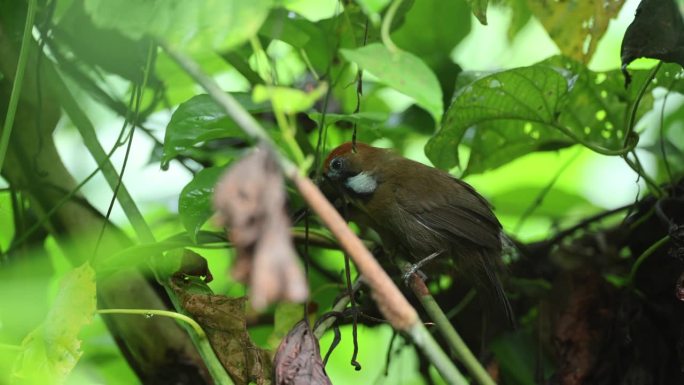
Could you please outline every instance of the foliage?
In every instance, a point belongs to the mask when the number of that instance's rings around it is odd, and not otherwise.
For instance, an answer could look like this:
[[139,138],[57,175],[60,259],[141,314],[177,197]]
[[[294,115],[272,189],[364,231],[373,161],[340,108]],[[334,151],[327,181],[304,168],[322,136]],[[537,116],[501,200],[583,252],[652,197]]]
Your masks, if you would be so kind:
[[[231,0],[213,1],[57,0],[0,2],[0,187],[0,383],[37,384],[62,383],[271,383],[274,354],[280,384],[308,374],[321,383],[370,383],[385,375],[387,383],[431,383],[442,380],[407,336],[393,336],[365,288],[347,305],[344,255],[320,219],[308,212],[296,184],[283,184],[277,164],[292,161],[299,174],[318,178],[327,150],[354,137],[463,176],[490,200],[517,250],[505,255],[511,275],[508,286],[520,324],[518,330],[507,330],[494,319],[483,333],[481,304],[468,302],[470,288],[454,277],[434,277],[427,283],[439,303],[470,348],[483,347],[489,374],[499,383],[524,385],[550,380],[565,384],[628,382],[644,372],[654,384],[676,383],[681,377],[682,314],[671,294],[684,289],[681,203],[684,148],[681,38],[684,27],[676,2],[643,0],[632,25],[625,1],[465,0]],[[231,177],[232,192],[220,203],[241,214],[242,227],[231,221],[227,235],[213,219],[215,186],[221,175],[252,152],[258,142],[244,129],[252,124],[262,126],[278,152],[271,166],[246,168]],[[512,68],[502,56],[494,67],[452,58],[469,39],[488,51],[485,35],[508,43],[553,44],[559,54]],[[307,288],[297,286],[297,295],[278,292],[301,277],[300,264],[306,264],[310,298],[304,306],[279,300],[300,298]],[[95,288],[100,309],[136,310],[147,315],[95,314]],[[652,351],[615,358],[609,354],[626,349],[618,340],[639,352],[651,340]],[[321,344],[313,338],[325,317],[333,321]],[[354,226],[367,245],[379,249],[375,234]],[[219,94],[231,98],[242,116],[228,112]],[[507,17],[503,35],[492,37],[491,29]],[[668,62],[638,61],[629,70],[626,65],[643,56]],[[256,194],[262,198],[250,208],[244,202]],[[341,346],[326,356],[329,341]],[[635,372],[615,370],[626,362]],[[160,315],[168,309],[180,322]],[[643,356],[670,357],[659,363]],[[390,273],[397,269],[385,259],[383,263]],[[347,362],[361,363],[358,374]],[[223,270],[238,266],[232,277]],[[605,64],[596,57],[616,58]]]

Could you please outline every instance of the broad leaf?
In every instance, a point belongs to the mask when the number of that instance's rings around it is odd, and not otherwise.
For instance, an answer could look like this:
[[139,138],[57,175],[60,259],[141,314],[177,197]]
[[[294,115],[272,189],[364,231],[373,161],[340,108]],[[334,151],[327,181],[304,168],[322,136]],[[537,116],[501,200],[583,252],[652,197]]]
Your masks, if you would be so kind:
[[82,355],[81,344],[78,335],[83,327],[91,322],[96,309],[96,301],[95,272],[87,263],[68,273],[62,280],[58,294],[48,314],[44,323],[28,335],[21,345],[23,349],[16,361],[12,375],[14,382],[19,384],[30,383],[59,384],[63,383]]
[[145,35],[163,39],[175,45],[183,46],[189,50],[225,50],[239,45],[255,35],[266,18],[273,4],[273,0],[197,0],[193,1],[173,0],[162,1],[158,0],[139,1],[135,0],[85,0],[86,11],[90,14],[94,22],[101,27],[117,29],[123,34],[133,39],[139,39]]
[[600,39],[605,32],[611,19],[616,17],[622,7],[624,0],[591,1],[579,0],[556,1],[552,0],[527,0],[528,7],[544,26],[548,34],[554,41],[564,55],[576,60],[586,63],[591,59]]
[[[459,165],[457,145],[463,141],[472,147],[466,173],[477,173],[500,166],[518,157],[533,151],[553,150],[581,143],[596,151],[607,153],[617,152],[624,147],[626,122],[632,102],[636,99],[636,86],[625,91],[619,71],[600,73],[591,72],[579,63],[556,57],[530,67],[518,68],[478,78],[459,90],[447,113],[441,129],[428,143],[425,152],[435,165],[442,168],[449,168]],[[652,96],[648,92],[643,99],[637,112],[637,119],[652,107]],[[635,74],[640,83],[645,80],[646,73],[642,71]],[[464,137],[465,131],[473,126],[474,134]]]
[[643,0],[639,5],[634,20],[626,30],[621,48],[621,59],[624,67],[637,58],[644,57],[654,58],[670,62],[674,62],[684,66],[684,21],[678,5],[674,0]]
[[184,227],[190,236],[193,242],[197,242],[197,235],[201,227],[213,214],[214,210],[212,204],[212,199],[215,186],[220,176],[226,170],[221,167],[206,168],[197,173],[192,180],[182,189],[179,199],[179,216]]
[[441,119],[443,111],[442,92],[438,80],[432,71],[421,59],[410,53],[402,51],[392,52],[383,45],[377,43],[353,50],[342,48],[341,53],[346,59],[355,63],[360,67],[373,75],[385,84],[414,99],[417,104],[429,112],[438,124]]
[[[239,137],[244,137],[242,130],[232,119],[228,117],[223,108],[217,105],[209,95],[198,95],[181,104],[173,114],[165,132],[162,160],[161,164],[162,168],[167,168],[170,160],[199,143],[218,138]],[[252,103],[250,95],[241,93],[232,94],[244,108],[251,112],[262,112],[270,110],[267,105]]]

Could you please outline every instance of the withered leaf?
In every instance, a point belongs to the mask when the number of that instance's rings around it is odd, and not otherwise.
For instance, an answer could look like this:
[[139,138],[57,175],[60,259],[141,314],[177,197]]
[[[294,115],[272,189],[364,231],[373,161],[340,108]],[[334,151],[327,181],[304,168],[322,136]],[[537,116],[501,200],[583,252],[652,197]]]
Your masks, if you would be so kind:
[[257,310],[262,309],[270,303],[281,300],[303,302],[308,296],[308,288],[303,271],[297,260],[290,233],[290,221],[285,210],[286,197],[282,175],[269,148],[261,147],[234,164],[221,179],[216,187],[214,201],[221,223],[230,228],[230,239],[237,251],[237,260],[233,269],[233,277],[250,285],[250,298],[252,306]]
[[[182,307],[201,325],[221,363],[228,372],[236,385],[244,385],[253,382],[259,385],[270,385],[272,369],[271,357],[267,351],[259,348],[253,343],[247,330],[245,310],[246,297],[234,298],[211,294],[203,294],[212,292],[203,281],[185,279],[182,274],[175,274],[171,279],[171,285],[178,296]],[[198,290],[197,285],[204,285],[204,290]]]
[[637,9],[634,20],[627,29],[622,42],[621,51],[622,66],[628,83],[630,78],[626,70],[626,66],[636,59],[642,57],[658,59],[668,62],[677,63],[684,66],[684,22],[677,3],[673,0],[642,0]]
[[318,343],[306,320],[299,321],[283,340],[279,346],[274,359],[275,379],[275,385],[333,385],[325,372],[324,366],[320,356],[320,351]]

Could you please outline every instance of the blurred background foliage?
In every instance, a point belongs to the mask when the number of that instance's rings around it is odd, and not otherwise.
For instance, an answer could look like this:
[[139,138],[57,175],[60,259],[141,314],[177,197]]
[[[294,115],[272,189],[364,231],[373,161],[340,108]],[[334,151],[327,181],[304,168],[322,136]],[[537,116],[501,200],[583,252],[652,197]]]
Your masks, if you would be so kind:
[[[35,23],[27,41],[21,41],[28,1],[0,0],[0,114],[4,121],[21,45],[30,51],[22,93],[0,183],[0,383],[32,383],[15,377],[22,372],[18,357],[27,353],[25,338],[61,306],[59,283],[84,261],[97,261],[98,276],[130,276],[137,265],[144,275],[177,269],[179,249],[194,250],[207,260],[214,279],[208,285],[214,293],[236,298],[248,290],[227,273],[234,256],[211,219],[211,192],[219,174],[251,144],[240,129],[164,51],[150,50],[158,37],[181,48],[265,126],[285,155],[297,161],[298,151],[308,158],[301,166],[321,158],[314,150],[323,131],[322,153],[349,139],[355,124],[360,141],[394,149],[415,160],[445,168],[465,179],[490,200],[507,233],[524,244],[542,241],[594,214],[628,205],[649,193],[649,188],[621,157],[602,154],[619,151],[625,143],[631,108],[655,61],[643,58],[631,65],[632,85],[624,89],[619,46],[638,5],[637,0],[604,2],[519,0],[479,1],[453,0],[403,0],[390,26],[391,38],[403,57],[382,44],[381,24],[390,0],[305,0],[195,1],[62,0],[38,1]],[[636,150],[644,170],[658,185],[684,171],[684,106],[680,66],[665,63],[641,99],[634,128],[640,139]],[[142,338],[146,330],[113,336],[111,332],[157,321],[158,317],[114,316],[125,321],[107,321],[97,314],[80,332],[82,356],[69,375],[51,379],[69,384],[191,383],[190,378],[163,379],[163,356],[149,359],[162,365],[146,379],[146,367],[128,365],[147,350],[130,346],[126,339]],[[392,332],[388,325],[360,326],[358,360],[364,368],[356,372],[348,363],[352,353],[350,325],[341,326],[342,340],[325,367],[333,383],[424,384],[415,350],[399,337],[387,354]],[[499,360],[502,384],[532,384],[540,368],[529,320],[518,333],[499,336],[490,347]],[[327,311],[339,292],[344,261],[339,251],[312,247],[309,281],[317,316]],[[136,284],[116,284],[111,297],[99,294],[99,307],[135,307],[136,302],[169,306],[163,289],[144,287],[145,277]],[[278,330],[279,308],[262,315],[246,313],[250,335],[258,346],[273,350],[288,328]],[[172,323],[150,327],[174,335],[184,332]],[[129,198],[112,202],[112,188],[123,173],[119,194]],[[281,119],[297,130],[293,149]],[[304,204],[293,190],[289,190],[293,212]],[[358,68],[363,68],[363,93],[357,93]],[[320,341],[324,353],[334,336],[329,332]],[[541,371],[552,372],[551,358],[544,357]],[[148,334],[152,346],[168,334]],[[174,348],[187,349],[187,342],[173,340]],[[109,173],[93,172],[104,166],[109,157]],[[318,127],[326,107],[325,131]],[[535,308],[521,317],[534,320]],[[294,231],[301,236],[304,230],[300,222]],[[430,371],[435,384],[442,380]],[[282,323],[292,325],[292,314]]]

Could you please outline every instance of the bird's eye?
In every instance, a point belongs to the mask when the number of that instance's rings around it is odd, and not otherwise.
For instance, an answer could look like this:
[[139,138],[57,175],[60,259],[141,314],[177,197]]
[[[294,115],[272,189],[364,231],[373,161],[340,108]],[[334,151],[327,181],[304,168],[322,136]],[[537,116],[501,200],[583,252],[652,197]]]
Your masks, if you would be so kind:
[[342,162],[338,157],[331,162],[330,167],[334,170],[338,171],[341,169],[342,165]]

